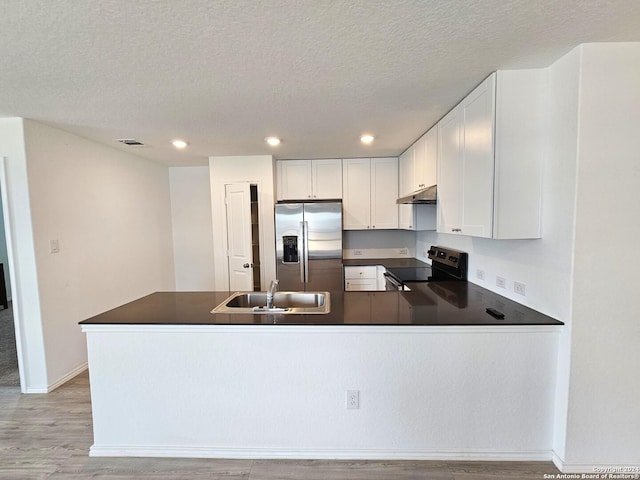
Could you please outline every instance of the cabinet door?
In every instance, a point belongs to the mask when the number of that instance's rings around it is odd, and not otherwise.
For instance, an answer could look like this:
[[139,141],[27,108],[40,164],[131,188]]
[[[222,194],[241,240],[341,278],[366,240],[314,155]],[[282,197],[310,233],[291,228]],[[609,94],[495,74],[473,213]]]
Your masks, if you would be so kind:
[[370,228],[371,223],[370,210],[371,186],[370,159],[343,159],[343,226],[344,230],[365,230]]
[[345,291],[377,291],[377,282],[375,278],[373,279],[351,279],[345,280]]
[[461,105],[458,105],[438,123],[438,146],[437,183],[438,187],[437,220],[439,233],[461,233],[462,216],[462,124]]
[[284,200],[303,200],[312,198],[312,172],[310,160],[294,160],[290,161],[280,161],[278,171],[281,177],[278,182],[282,189],[282,194],[278,193],[278,198]]
[[376,293],[371,293],[371,323],[384,324],[397,323],[398,319],[398,294],[395,292],[380,292]]
[[375,280],[377,277],[377,271],[376,266],[345,266],[344,269],[345,280],[358,279],[368,279]]
[[398,229],[398,207],[396,203],[398,196],[398,159],[394,157],[392,158],[377,158],[371,159],[371,228],[378,229]]
[[422,136],[414,145],[414,172],[412,186],[413,184],[413,191],[427,187],[425,178],[427,169],[426,162],[426,137]]
[[[399,196],[407,195],[413,191],[413,180],[414,164],[413,160],[414,156],[414,147],[412,146],[399,157],[398,164],[399,190]],[[398,228],[406,230],[414,230],[414,206],[408,205],[398,205]]]
[[358,323],[365,324],[370,323],[371,313],[371,303],[370,294],[366,292],[354,292],[344,295],[344,314],[345,318],[349,318],[349,323]]
[[312,160],[312,170],[313,198],[320,199],[341,199],[343,194],[342,187],[342,159],[323,159],[321,160]]
[[398,228],[404,230],[415,230],[415,210],[413,205],[407,204],[398,205]]
[[413,145],[400,156],[398,161],[399,179],[399,196],[405,196],[415,191],[414,184],[414,157],[415,149]]
[[495,75],[491,75],[462,101],[463,123],[463,154],[462,177],[463,194],[462,199],[462,234],[490,238],[492,234],[493,200],[494,183],[494,146],[495,88]]
[[438,148],[438,132],[436,127],[432,127],[424,136],[425,156],[425,160],[420,171],[421,182],[427,187],[437,184],[437,170]]

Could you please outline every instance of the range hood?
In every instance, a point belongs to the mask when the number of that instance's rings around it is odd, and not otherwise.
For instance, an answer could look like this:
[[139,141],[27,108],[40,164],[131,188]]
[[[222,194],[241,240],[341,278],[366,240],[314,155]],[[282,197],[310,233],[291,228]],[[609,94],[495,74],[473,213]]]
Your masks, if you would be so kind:
[[396,202],[398,204],[435,204],[437,195],[437,188],[436,184],[414,192],[406,196],[398,198]]

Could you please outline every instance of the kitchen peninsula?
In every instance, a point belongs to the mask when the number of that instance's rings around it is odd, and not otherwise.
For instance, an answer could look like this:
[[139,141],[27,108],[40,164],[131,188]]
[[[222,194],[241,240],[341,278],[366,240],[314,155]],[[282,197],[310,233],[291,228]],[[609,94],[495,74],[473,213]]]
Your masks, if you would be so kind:
[[[81,322],[87,336],[94,426],[93,456],[141,456],[271,458],[406,458],[547,459],[551,457],[555,362],[562,323],[467,282],[440,282],[438,291],[425,284],[409,292],[331,292],[331,313],[324,315],[214,315],[209,312],[231,292],[158,292]],[[502,321],[485,313],[486,306],[501,309],[506,316]],[[357,406],[347,402],[347,391],[357,391]]]

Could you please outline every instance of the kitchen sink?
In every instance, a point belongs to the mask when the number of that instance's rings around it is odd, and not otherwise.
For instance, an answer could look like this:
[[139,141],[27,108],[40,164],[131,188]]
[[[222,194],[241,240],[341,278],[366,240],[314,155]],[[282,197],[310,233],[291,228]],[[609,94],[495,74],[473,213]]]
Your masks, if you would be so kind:
[[273,297],[273,308],[266,309],[267,299],[267,292],[236,292],[225,300],[211,311],[211,313],[223,313],[254,314],[258,313],[273,314],[326,314],[330,312],[330,292],[276,292]]

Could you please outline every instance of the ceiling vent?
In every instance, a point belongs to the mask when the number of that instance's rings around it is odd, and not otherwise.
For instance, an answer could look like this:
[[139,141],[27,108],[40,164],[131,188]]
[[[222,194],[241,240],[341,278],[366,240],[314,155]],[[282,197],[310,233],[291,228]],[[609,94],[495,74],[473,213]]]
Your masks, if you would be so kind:
[[133,139],[116,139],[116,141],[132,147],[144,147],[145,145],[141,142],[137,140]]

